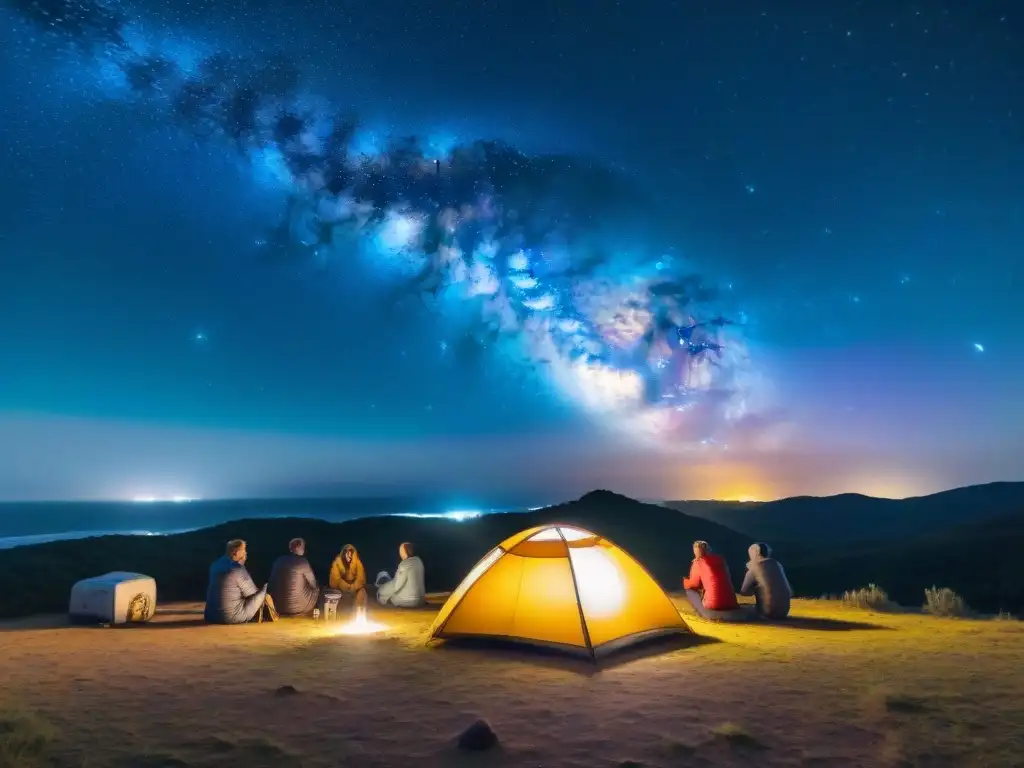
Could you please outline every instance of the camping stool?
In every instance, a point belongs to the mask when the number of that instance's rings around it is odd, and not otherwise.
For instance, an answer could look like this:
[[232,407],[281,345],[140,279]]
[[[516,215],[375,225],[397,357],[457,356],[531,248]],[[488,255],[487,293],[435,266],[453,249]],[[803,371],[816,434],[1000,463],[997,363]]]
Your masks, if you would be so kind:
[[343,594],[338,590],[326,590],[324,594],[323,619],[326,621],[336,620],[338,615],[338,608]]

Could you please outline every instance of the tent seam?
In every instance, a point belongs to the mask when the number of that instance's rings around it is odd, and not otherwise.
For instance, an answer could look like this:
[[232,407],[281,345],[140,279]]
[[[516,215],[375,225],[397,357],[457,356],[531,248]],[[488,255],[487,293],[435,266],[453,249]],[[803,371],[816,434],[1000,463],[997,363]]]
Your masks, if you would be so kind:
[[[445,620],[435,631],[431,633],[431,637],[435,637],[441,634],[449,622],[451,618],[471,591],[477,586],[484,573],[482,573],[477,579],[465,592],[456,604],[452,608]],[[494,548],[500,550],[503,556],[509,552],[499,545]],[[481,562],[494,550],[492,549],[479,561]],[[497,558],[487,570],[489,571],[497,561]]]
[[596,659],[587,624],[582,601],[579,591],[577,580],[570,547],[562,532],[560,526],[555,529],[566,546],[567,558],[574,589],[581,625],[584,640],[590,656],[596,663]]

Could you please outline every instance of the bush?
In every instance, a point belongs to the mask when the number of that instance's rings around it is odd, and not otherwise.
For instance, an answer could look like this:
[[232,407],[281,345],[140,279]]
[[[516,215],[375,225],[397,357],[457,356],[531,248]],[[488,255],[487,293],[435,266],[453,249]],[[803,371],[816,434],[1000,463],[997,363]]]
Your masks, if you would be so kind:
[[898,606],[890,600],[888,594],[875,584],[870,584],[865,588],[846,591],[841,598],[844,605],[863,609],[883,612],[896,610]]
[[995,620],[1000,621],[1016,621],[1017,617],[1013,614],[1009,612],[1001,610],[994,618]]
[[973,612],[963,599],[952,590],[948,588],[938,588],[934,586],[925,590],[925,602],[922,609],[935,616],[944,617],[965,618],[971,616]]

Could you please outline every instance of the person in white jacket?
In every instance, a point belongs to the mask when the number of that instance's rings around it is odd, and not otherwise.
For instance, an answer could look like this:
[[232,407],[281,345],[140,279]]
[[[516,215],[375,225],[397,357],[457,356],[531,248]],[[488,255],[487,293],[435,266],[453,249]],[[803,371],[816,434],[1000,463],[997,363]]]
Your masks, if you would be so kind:
[[378,602],[382,605],[389,605],[401,608],[415,608],[425,604],[425,574],[423,561],[414,554],[414,546],[409,542],[400,544],[399,551],[401,561],[397,568],[394,578],[390,578],[386,571],[379,574],[376,580]]

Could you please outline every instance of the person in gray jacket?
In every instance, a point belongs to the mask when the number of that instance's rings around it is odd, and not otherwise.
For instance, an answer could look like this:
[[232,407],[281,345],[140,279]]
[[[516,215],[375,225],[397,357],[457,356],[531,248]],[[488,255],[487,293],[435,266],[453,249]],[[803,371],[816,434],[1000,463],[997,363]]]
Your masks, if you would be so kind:
[[306,544],[303,538],[294,538],[289,543],[289,554],[278,557],[273,564],[269,581],[268,592],[280,614],[286,616],[302,616],[311,613],[317,606],[320,595],[320,589],[311,565],[305,556]]
[[392,580],[385,571],[379,574],[376,581],[378,602],[383,605],[389,605],[401,608],[415,608],[425,604],[425,573],[423,561],[414,554],[413,544],[406,542],[399,546],[400,563]]
[[208,623],[225,624],[241,624],[252,620],[267,603],[267,586],[257,588],[245,566],[247,555],[246,541],[239,539],[228,541],[226,548],[226,553],[211,565],[204,618]]
[[785,619],[789,612],[792,594],[791,587],[781,564],[771,556],[771,549],[766,543],[758,543],[752,544],[748,551],[750,558],[744,580],[739,593],[745,596],[755,596],[757,613],[769,619]]

